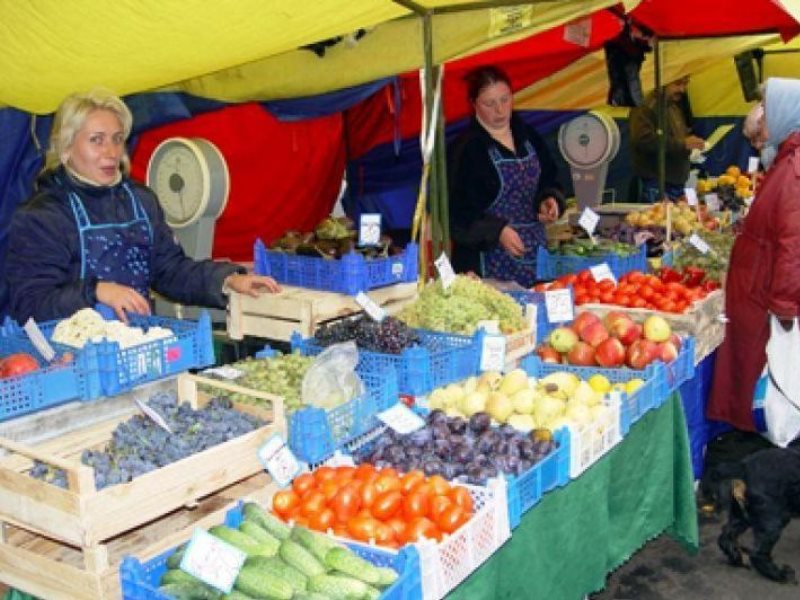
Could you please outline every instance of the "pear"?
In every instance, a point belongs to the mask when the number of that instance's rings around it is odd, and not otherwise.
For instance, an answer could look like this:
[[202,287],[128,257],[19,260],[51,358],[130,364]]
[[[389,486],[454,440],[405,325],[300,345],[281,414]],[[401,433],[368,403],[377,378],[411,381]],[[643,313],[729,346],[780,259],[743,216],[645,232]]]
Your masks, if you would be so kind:
[[505,423],[509,416],[513,413],[514,409],[513,404],[510,398],[501,392],[492,392],[486,402],[486,412],[499,423]]
[[524,370],[519,368],[511,371],[503,377],[499,387],[499,391],[510,397],[520,390],[528,388],[528,376]]
[[536,397],[536,392],[528,388],[517,391],[512,397],[512,402],[515,412],[521,414],[531,414],[533,411],[534,404]]

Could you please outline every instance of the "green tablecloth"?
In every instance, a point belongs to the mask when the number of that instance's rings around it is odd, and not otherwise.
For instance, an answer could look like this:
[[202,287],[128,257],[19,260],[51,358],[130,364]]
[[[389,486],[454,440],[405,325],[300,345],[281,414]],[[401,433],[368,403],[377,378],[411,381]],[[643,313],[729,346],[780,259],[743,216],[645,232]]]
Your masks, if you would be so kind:
[[606,574],[625,562],[648,541],[666,531],[693,553],[697,551],[699,541],[687,429],[679,395],[675,393],[661,408],[650,412],[633,427],[622,443],[566,487],[547,493],[539,504],[523,516],[521,523],[503,547],[447,597],[469,600],[512,598],[517,599],[580,600],[587,594],[604,588]]

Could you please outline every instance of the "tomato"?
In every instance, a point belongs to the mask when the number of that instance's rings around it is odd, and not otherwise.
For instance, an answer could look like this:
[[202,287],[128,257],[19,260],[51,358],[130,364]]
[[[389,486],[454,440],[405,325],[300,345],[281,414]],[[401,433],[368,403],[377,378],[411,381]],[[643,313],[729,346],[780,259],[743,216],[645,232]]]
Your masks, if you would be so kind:
[[399,490],[392,490],[379,495],[375,500],[371,508],[372,515],[379,520],[384,520],[393,517],[401,508],[403,504],[403,496]]
[[614,294],[614,303],[622,306],[626,306],[626,307],[631,305],[631,299],[629,295],[622,293],[618,292]]
[[337,478],[337,471],[333,467],[325,466],[319,466],[312,474],[318,486],[323,482]]
[[553,281],[548,288],[548,291],[558,290],[559,289],[563,289],[566,287],[563,283],[558,281]]
[[379,475],[393,476],[399,478],[400,476],[397,470],[393,467],[385,467],[379,470]]
[[440,496],[434,496],[431,501],[428,517],[435,522],[437,522],[441,514],[448,508],[454,505],[453,501],[447,496],[442,495]]
[[353,491],[360,496],[363,488],[365,484],[365,482],[361,480],[352,479],[346,482],[345,482],[342,488],[347,488]]
[[403,501],[403,514],[406,519],[410,520],[417,517],[424,517],[428,512],[430,504],[430,495],[416,489],[406,496]]
[[603,303],[608,304],[612,304],[614,301],[614,295],[612,291],[604,291],[600,296],[600,301]]
[[292,484],[293,489],[301,496],[305,495],[305,493],[316,487],[316,482],[312,474],[308,473],[302,473],[295,478]]
[[406,542],[406,534],[407,524],[405,520],[400,517],[394,517],[385,522],[386,524],[392,528],[394,532],[395,539],[402,544]]
[[293,526],[305,527],[309,527],[309,520],[305,515],[299,514],[292,519]]
[[329,480],[323,482],[319,488],[325,497],[327,502],[330,502],[334,498],[341,488],[340,482],[333,480]]
[[449,494],[450,499],[457,505],[462,507],[468,514],[471,514],[473,510],[473,500],[471,495],[467,489],[461,486],[454,486],[451,490]]
[[333,510],[329,508],[324,508],[309,517],[309,527],[312,529],[323,532],[327,532],[329,528],[332,528],[335,522],[335,515]]
[[634,298],[632,301],[630,306],[631,306],[635,308],[643,308],[647,305],[646,301],[642,298]]
[[638,296],[644,299],[647,300],[653,297],[654,293],[653,288],[648,285],[643,285],[638,288]]
[[540,283],[535,285],[532,289],[533,291],[538,292],[543,292],[548,290],[549,284],[547,283]]
[[350,480],[354,478],[355,472],[355,467],[349,466],[339,466],[336,470],[336,478],[340,481],[345,482]]
[[374,483],[370,482],[365,482],[361,489],[360,493],[361,497],[361,505],[366,508],[371,508],[376,499],[379,495],[377,488]]
[[463,508],[457,505],[452,505],[443,511],[436,521],[437,526],[443,533],[452,533],[468,520],[468,517]]
[[565,286],[570,285],[575,283],[577,279],[577,275],[573,273],[572,273],[561,276],[559,279]]
[[594,280],[589,269],[584,269],[577,274],[577,280],[583,283],[591,282],[595,281]]
[[598,289],[602,292],[606,292],[614,290],[616,286],[613,282],[607,279],[605,279],[597,283]]
[[291,489],[278,491],[272,498],[272,510],[278,515],[284,517],[290,514],[293,510],[299,506],[300,502],[300,497]]
[[413,542],[423,538],[439,540],[441,539],[441,534],[438,528],[433,521],[425,517],[418,517],[409,522],[406,529],[406,538],[408,542]]
[[627,281],[635,284],[640,282],[645,278],[645,274],[637,270],[628,272],[625,277]]
[[5,378],[19,376],[39,369],[39,365],[36,359],[28,353],[21,352],[9,355],[0,360],[0,378]]
[[450,484],[445,478],[440,475],[433,475],[428,478],[428,483],[430,483],[433,490],[434,495],[444,495],[448,494],[451,488]]
[[574,304],[577,305],[581,305],[589,302],[590,300],[589,296],[584,293],[580,293],[582,294],[576,294],[574,298]]
[[324,494],[320,491],[316,490],[312,490],[302,498],[301,511],[305,516],[310,517],[316,513],[319,512],[325,508],[327,502]]
[[347,530],[350,537],[357,540],[367,542],[375,538],[375,532],[378,521],[371,517],[366,517],[358,516],[352,518],[347,521]]
[[373,539],[377,545],[386,546],[394,545],[397,543],[396,536],[394,529],[389,525],[380,521],[376,521]]
[[365,481],[369,481],[377,477],[378,473],[374,466],[369,463],[363,463],[357,466],[354,473],[354,478],[360,480]]
[[339,492],[334,498],[331,504],[336,516],[336,520],[342,522],[346,522],[357,514],[361,507],[361,497],[358,492],[345,486]]
[[402,476],[401,481],[401,491],[405,494],[407,494],[419,484],[425,482],[425,476],[423,472],[419,470],[412,470]]
[[661,304],[659,308],[663,311],[666,312],[675,312],[676,304],[671,300],[667,300]]
[[382,472],[375,481],[375,486],[379,494],[389,491],[397,490],[401,490],[401,479],[395,474]]
[[685,300],[681,300],[677,302],[676,303],[676,311],[674,312],[680,313],[684,312],[688,306],[688,302]]

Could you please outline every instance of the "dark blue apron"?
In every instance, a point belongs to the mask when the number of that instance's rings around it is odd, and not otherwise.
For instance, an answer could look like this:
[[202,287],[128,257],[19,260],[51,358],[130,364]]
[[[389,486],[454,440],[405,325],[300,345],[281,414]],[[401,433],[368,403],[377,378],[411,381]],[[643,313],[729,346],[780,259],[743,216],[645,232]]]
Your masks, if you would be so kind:
[[133,220],[121,223],[91,223],[82,200],[74,191],[69,194],[69,198],[78,229],[81,249],[81,280],[90,277],[131,287],[147,299],[150,285],[150,269],[153,234],[151,224],[144,209],[126,182],[123,186],[131,203],[133,215]]
[[526,156],[519,158],[503,158],[498,149],[493,145],[489,152],[500,179],[500,189],[497,196],[487,210],[490,214],[506,219],[511,227],[515,229],[526,248],[526,253],[520,258],[512,257],[501,245],[490,251],[481,253],[482,276],[505,280],[513,280],[526,287],[532,287],[536,280],[536,258],[538,245],[546,245],[545,227],[538,219],[538,214],[534,200],[541,173],[541,166],[534,148],[530,142],[525,142]]

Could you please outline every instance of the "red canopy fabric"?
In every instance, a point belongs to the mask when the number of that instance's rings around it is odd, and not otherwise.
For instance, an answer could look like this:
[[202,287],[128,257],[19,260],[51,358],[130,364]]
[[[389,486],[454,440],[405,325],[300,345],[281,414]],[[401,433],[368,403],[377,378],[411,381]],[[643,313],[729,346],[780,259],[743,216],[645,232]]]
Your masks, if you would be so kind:
[[345,161],[341,115],[287,123],[278,121],[258,104],[244,104],[205,114],[150,130],[143,134],[132,157],[132,177],[144,182],[148,161],[157,145],[166,138],[176,136],[205,138],[217,145],[227,159],[231,184],[228,205],[216,225],[213,251],[213,258],[229,258],[236,261],[253,261],[253,242],[260,236],[267,244],[289,229],[310,230],[331,211],[340,187]]
[[776,0],[750,0],[746,2],[738,0],[643,0],[628,14],[633,21],[647,27],[660,37],[666,38],[713,37],[731,35],[742,35],[778,32],[785,41],[800,33],[800,25],[788,11]]

